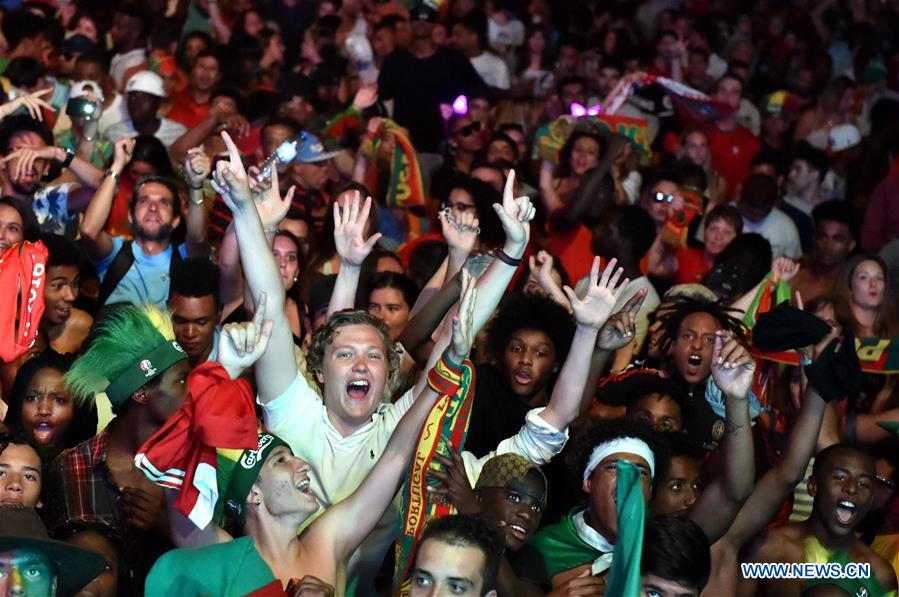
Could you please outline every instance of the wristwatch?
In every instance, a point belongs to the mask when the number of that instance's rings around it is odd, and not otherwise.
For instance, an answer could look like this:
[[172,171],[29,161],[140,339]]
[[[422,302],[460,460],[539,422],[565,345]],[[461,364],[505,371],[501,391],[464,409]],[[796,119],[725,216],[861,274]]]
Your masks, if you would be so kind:
[[75,152],[70,149],[66,148],[65,151],[66,155],[64,159],[60,163],[63,168],[69,167],[75,156]]

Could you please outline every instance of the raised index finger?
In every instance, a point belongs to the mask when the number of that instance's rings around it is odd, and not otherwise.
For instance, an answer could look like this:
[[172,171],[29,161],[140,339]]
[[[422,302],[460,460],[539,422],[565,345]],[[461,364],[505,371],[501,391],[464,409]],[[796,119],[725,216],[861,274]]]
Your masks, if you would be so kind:
[[222,138],[226,145],[229,155],[229,160],[233,166],[237,164],[241,164],[241,158],[240,153],[236,145],[226,131],[221,132]]
[[514,200],[514,187],[515,173],[514,169],[511,169],[505,183],[503,198],[503,206],[508,209],[512,209],[512,203]]

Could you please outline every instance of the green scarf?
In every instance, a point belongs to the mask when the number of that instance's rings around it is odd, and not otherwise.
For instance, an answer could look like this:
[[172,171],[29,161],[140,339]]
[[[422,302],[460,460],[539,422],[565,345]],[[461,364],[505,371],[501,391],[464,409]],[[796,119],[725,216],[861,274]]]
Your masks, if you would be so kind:
[[617,485],[616,489],[618,532],[614,550],[614,557],[610,571],[606,589],[607,595],[636,596],[640,594],[641,580],[641,565],[646,506],[642,488],[641,475],[636,466],[626,460],[618,460],[616,464],[617,472]]

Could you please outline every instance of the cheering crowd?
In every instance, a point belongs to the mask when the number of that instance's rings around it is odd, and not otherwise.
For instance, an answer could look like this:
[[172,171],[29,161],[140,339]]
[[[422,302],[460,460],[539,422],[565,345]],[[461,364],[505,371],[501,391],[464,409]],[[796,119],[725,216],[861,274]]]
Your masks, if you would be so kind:
[[0,596],[569,596],[896,595],[899,570],[899,298],[899,3],[894,0],[239,0],[4,0],[0,15]]

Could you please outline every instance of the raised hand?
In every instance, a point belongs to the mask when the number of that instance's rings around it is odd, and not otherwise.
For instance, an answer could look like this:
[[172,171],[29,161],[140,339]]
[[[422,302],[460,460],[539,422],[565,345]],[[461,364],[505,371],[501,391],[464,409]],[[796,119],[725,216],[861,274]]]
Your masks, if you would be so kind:
[[618,283],[623,273],[623,268],[614,269],[618,261],[614,258],[608,263],[600,279],[599,274],[600,257],[595,257],[592,265],[587,292],[583,299],[579,299],[573,289],[566,285],[563,289],[569,299],[577,324],[596,329],[602,328],[611,314],[615,304],[630,282],[629,277]]
[[0,160],[1,164],[14,164],[9,174],[12,180],[19,180],[27,174],[33,172],[39,180],[46,172],[49,166],[48,164],[44,164],[42,171],[37,171],[34,167],[37,160],[56,160],[61,161],[65,156],[65,151],[60,148],[53,146],[47,146],[39,149],[21,148],[11,152]]
[[493,207],[501,221],[506,237],[504,250],[510,257],[517,259],[521,257],[528,242],[530,229],[529,223],[534,217],[536,212],[528,196],[514,197],[514,189],[515,171],[511,170],[505,184],[502,204],[493,204]]
[[771,271],[775,281],[780,281],[787,282],[793,278],[798,272],[800,268],[799,263],[785,257],[781,257],[774,260]]
[[136,144],[136,138],[130,138],[126,139],[120,139],[114,143],[114,157],[112,166],[113,170],[120,173],[131,160],[133,155],[134,148]]
[[530,255],[529,260],[529,267],[531,274],[545,292],[550,295],[554,294],[556,291],[561,292],[562,290],[556,283],[552,275],[554,260],[552,256],[545,250],[540,250],[535,257]]
[[454,216],[448,209],[443,209],[438,215],[444,237],[446,238],[449,250],[468,255],[474,250],[479,234],[479,221],[475,214],[467,210],[459,217]]
[[232,379],[236,379],[246,369],[253,365],[266,350],[273,327],[273,321],[265,319],[266,305],[266,294],[261,292],[256,304],[256,309],[253,320],[249,322],[227,324],[222,329],[218,350],[217,360],[228,372]]
[[748,398],[749,393],[752,383],[756,365],[754,360],[744,346],[736,339],[720,329],[716,334],[712,361],[711,372],[715,383],[724,394],[737,398]]
[[258,168],[251,166],[248,172],[250,176],[249,180],[252,196],[264,228],[268,230],[274,230],[286,216],[290,208],[296,189],[296,185],[291,185],[284,197],[280,196],[279,176],[276,168],[269,168],[269,176],[263,178]]
[[378,100],[378,90],[377,85],[366,85],[359,88],[354,97],[352,104],[355,109],[361,111],[370,107]]
[[428,492],[446,497],[459,513],[466,514],[475,514],[480,512],[480,505],[467,477],[461,455],[457,451],[450,449],[448,458],[437,454],[433,457],[442,465],[442,470],[429,469],[428,475],[441,481],[441,485],[427,487]]
[[473,328],[474,310],[477,294],[476,281],[475,277],[470,275],[466,269],[461,270],[462,286],[458,312],[453,319],[452,338],[448,350],[450,358],[454,363],[462,363],[468,356],[475,338],[475,333]]
[[382,235],[378,233],[373,234],[369,239],[365,240],[363,236],[372,204],[372,197],[367,197],[360,210],[361,196],[359,192],[355,191],[352,197],[344,203],[342,208],[335,201],[334,206],[334,236],[336,249],[341,261],[354,266],[360,266],[364,260],[370,253]]
[[609,351],[617,350],[624,347],[634,339],[636,331],[636,317],[648,293],[648,288],[641,288],[634,296],[629,299],[621,309],[612,316],[600,330],[597,340],[597,347],[602,350]]
[[185,175],[190,186],[195,189],[201,188],[211,171],[211,161],[202,147],[197,147],[189,149],[185,157],[184,167],[185,171]]
[[228,149],[229,161],[219,161],[216,165],[212,183],[213,187],[222,197],[228,207],[233,211],[237,210],[243,211],[251,207],[252,197],[247,173],[242,163],[239,151],[227,132],[221,132],[222,138]]
[[53,90],[51,87],[18,97],[0,106],[0,118],[4,118],[13,114],[20,108],[24,107],[28,112],[31,118],[39,121],[43,121],[43,114],[42,109],[46,109],[51,113],[55,112],[52,106],[41,98],[47,97]]

